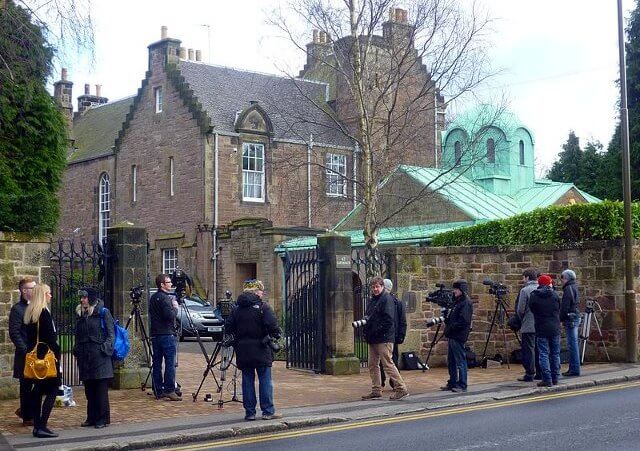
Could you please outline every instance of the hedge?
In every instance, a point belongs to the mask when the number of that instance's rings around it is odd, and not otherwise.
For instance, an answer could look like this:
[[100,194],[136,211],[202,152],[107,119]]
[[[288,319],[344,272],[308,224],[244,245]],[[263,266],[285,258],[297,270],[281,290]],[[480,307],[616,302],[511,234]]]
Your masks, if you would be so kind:
[[[624,234],[624,210],[622,202],[612,201],[604,201],[599,203],[588,203],[548,207],[501,220],[496,220],[435,235],[430,244],[434,246],[502,245],[554,244],[573,243],[595,240],[621,239]],[[636,238],[640,237],[640,203],[634,203],[632,207],[633,227],[633,234]]]

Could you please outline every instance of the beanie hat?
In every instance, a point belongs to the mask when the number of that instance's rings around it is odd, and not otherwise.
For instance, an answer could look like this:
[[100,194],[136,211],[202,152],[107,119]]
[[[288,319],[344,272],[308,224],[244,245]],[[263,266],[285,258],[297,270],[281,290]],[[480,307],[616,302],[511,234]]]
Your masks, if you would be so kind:
[[545,274],[543,274],[538,277],[538,284],[544,286],[551,286],[552,284],[552,279],[549,275]]
[[569,269],[567,269],[563,271],[561,275],[563,276],[565,280],[569,281],[574,280],[576,280],[576,275],[574,271]]
[[256,291],[264,291],[264,285],[262,281],[255,279],[249,279],[244,282],[243,287],[243,291],[255,292]]
[[94,304],[97,300],[98,295],[98,291],[94,288],[90,287],[84,287],[79,290],[78,291],[78,295],[81,297],[87,297],[89,301],[90,304]]
[[454,282],[453,281],[452,288],[456,288],[465,293],[467,293],[468,287],[467,281],[463,279],[459,279]]

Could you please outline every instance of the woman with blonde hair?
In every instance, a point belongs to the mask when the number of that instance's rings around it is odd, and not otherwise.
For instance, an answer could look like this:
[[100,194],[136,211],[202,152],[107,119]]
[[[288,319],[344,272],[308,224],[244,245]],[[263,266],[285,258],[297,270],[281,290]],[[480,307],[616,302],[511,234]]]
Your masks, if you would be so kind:
[[[28,350],[33,349],[38,342],[46,344],[54,353],[58,362],[60,358],[60,348],[57,342],[57,334],[49,308],[51,297],[51,288],[45,284],[37,284],[33,290],[30,302],[25,311],[24,320],[26,327],[28,339]],[[57,363],[57,377],[39,380],[34,380],[34,386],[31,393],[31,401],[34,425],[33,436],[40,438],[53,438],[59,435],[47,428],[47,423],[54,404],[58,388],[61,384],[60,367]],[[46,348],[42,345],[38,350],[38,357],[43,359]]]

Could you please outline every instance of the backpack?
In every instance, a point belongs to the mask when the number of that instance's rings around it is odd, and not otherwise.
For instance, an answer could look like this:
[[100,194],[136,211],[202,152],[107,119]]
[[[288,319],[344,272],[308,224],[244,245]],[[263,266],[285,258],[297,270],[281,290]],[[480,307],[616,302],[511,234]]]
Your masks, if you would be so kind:
[[[115,336],[113,348],[114,348],[112,358],[117,361],[124,361],[130,350],[130,343],[127,329],[121,326],[118,320],[114,319],[114,334]],[[106,334],[106,326],[104,318],[106,308],[102,307],[100,311],[100,317],[102,326]]]
[[403,352],[401,356],[402,356],[403,370],[414,370],[423,369],[421,370],[428,369],[424,363],[423,364],[415,352]]

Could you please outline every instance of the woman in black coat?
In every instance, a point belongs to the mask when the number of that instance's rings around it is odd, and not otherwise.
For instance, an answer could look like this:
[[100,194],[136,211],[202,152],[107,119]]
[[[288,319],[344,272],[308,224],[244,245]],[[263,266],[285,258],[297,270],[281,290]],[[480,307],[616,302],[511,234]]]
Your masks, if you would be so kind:
[[76,309],[78,317],[76,325],[74,354],[77,361],[80,379],[83,383],[87,400],[87,418],[80,426],[87,427],[104,428],[110,421],[110,409],[108,395],[109,380],[113,378],[113,364],[112,360],[114,340],[114,320],[108,309],[104,309],[103,301],[97,299],[97,292],[89,287],[78,291],[82,299]]
[[[58,344],[56,331],[51,314],[48,308],[51,298],[51,288],[45,284],[38,284],[33,290],[30,302],[25,311],[24,320],[28,338],[28,350],[31,351],[35,347],[37,342],[44,343],[52,350],[57,360],[57,377],[39,380],[35,378],[30,397],[34,423],[33,436],[40,438],[50,438],[59,436],[47,427],[48,420],[54,405],[58,389],[61,384],[60,363],[60,348]],[[44,346],[38,346],[38,357],[43,359],[46,351]]]

